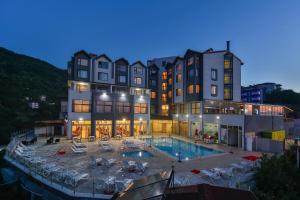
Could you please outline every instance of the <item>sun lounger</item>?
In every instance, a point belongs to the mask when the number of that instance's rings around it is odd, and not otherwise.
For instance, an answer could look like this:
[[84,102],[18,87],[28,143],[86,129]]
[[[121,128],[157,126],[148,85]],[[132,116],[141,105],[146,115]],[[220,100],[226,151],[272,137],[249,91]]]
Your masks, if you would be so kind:
[[87,150],[87,148],[78,148],[73,145],[71,148],[73,152],[77,154],[78,153],[85,153]]
[[101,165],[103,165],[109,168],[110,167],[114,164],[115,164],[116,160],[116,159],[113,158],[109,159],[108,160],[103,158],[101,161]]
[[202,172],[205,176],[206,177],[211,181],[213,182],[217,180],[220,180],[221,178],[220,173],[217,173],[210,170],[201,170],[201,174]]
[[87,180],[88,180],[89,176],[89,174],[87,173],[82,173],[84,174],[79,174],[72,178],[71,182],[70,183],[71,186],[74,187],[78,186],[79,184]]
[[76,170],[70,170],[66,171],[65,173],[63,173],[62,177],[63,177],[62,179],[64,180],[65,184],[71,185],[74,178],[76,176],[79,174]]
[[232,177],[233,175],[233,168],[213,168],[212,171],[216,173],[219,173],[221,177],[222,176],[223,178],[227,178],[227,179]]
[[106,188],[106,184],[104,180],[102,179],[97,179],[95,182],[95,187],[96,191],[101,192],[99,193],[104,193],[104,192]]
[[133,181],[133,179],[125,179],[123,180],[119,180],[115,181],[116,191],[116,192],[120,192],[126,190]]
[[136,162],[136,170],[142,173],[144,173],[148,165],[148,163],[146,162],[140,163],[142,162]]
[[106,151],[113,151],[113,147],[109,142],[105,141],[100,141],[99,143],[101,150]]

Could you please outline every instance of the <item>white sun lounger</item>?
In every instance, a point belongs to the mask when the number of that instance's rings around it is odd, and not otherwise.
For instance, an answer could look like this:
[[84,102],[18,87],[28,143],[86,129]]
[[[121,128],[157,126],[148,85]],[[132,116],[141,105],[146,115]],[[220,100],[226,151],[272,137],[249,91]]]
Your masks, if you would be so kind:
[[136,166],[137,170],[138,171],[142,173],[145,172],[146,169],[148,165],[148,162],[142,162],[144,163],[138,162],[136,162]]
[[212,181],[220,180],[221,178],[220,174],[212,171],[210,170],[201,170],[201,174],[202,173]]
[[113,158],[109,159],[102,158],[101,163],[101,165],[103,165],[109,168],[110,167],[114,164],[116,163],[116,159]]
[[116,180],[115,182],[116,188],[116,192],[120,192],[126,190],[130,185],[133,181],[133,179],[126,179],[122,180]]
[[88,180],[89,176],[89,174],[87,173],[82,173],[84,174],[79,174],[72,178],[71,182],[70,183],[72,184],[69,184],[73,187],[76,187],[77,186],[84,181]]
[[74,153],[85,153],[87,150],[87,148],[77,148],[74,146],[71,147],[71,148]]

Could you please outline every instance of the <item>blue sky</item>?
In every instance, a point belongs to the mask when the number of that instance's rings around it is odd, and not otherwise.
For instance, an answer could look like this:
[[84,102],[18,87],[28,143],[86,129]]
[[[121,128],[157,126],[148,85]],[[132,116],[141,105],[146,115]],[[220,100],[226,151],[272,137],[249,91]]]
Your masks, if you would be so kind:
[[217,1],[185,0],[179,1],[169,0],[106,0],[67,0],[31,1],[0,0],[0,46],[28,55],[45,60],[61,68],[66,68],[66,64],[71,55],[76,51],[82,49],[98,54],[105,53],[112,58],[125,57],[131,62],[138,60],[145,62],[149,58],[174,55],[182,55],[188,47],[199,51],[211,48],[218,50],[224,49],[226,40],[231,40],[231,50],[245,62],[242,71],[242,84],[245,85],[267,81],[281,83],[284,88],[291,88],[300,92],[299,80],[300,70],[300,0],[221,0]]

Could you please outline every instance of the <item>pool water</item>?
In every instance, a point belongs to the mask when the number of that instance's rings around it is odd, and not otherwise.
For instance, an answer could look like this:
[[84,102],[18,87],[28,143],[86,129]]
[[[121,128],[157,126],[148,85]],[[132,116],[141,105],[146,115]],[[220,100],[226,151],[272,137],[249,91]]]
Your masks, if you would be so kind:
[[139,150],[141,151],[134,151],[126,152],[122,153],[122,157],[126,157],[137,158],[146,158],[153,157],[153,153],[152,155],[150,152],[143,150]]
[[199,145],[188,142],[174,138],[170,137],[167,137],[163,138],[148,138],[143,140],[148,144],[150,144],[160,150],[177,159],[186,160],[193,159],[201,157],[213,155],[223,153],[222,151],[209,148]]

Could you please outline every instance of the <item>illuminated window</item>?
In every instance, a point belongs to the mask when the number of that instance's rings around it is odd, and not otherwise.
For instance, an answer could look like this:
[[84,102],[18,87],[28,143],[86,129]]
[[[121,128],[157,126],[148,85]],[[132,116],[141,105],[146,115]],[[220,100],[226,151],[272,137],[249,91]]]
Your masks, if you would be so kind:
[[80,58],[77,60],[77,64],[81,66],[88,66],[88,60],[86,59]]
[[188,114],[188,105],[186,104],[180,104],[179,109],[180,114]]
[[117,111],[120,113],[130,113],[130,103],[126,102],[117,102]]
[[181,92],[182,94],[181,90],[182,89],[176,89],[176,96],[181,96]]
[[108,113],[112,112],[112,103],[111,101],[107,101],[97,100],[96,103],[96,112],[101,113]]
[[134,110],[136,114],[146,114],[147,112],[147,104],[145,103],[136,103],[135,106]]
[[188,88],[188,94],[193,94],[193,85],[189,85]]
[[224,99],[227,100],[231,100],[232,98],[232,89],[229,87],[224,87]]
[[200,85],[194,85],[196,86],[195,91],[197,94],[200,93]]
[[165,80],[167,79],[167,72],[163,72],[162,75],[162,79]]
[[81,92],[89,91],[89,85],[85,84],[76,84],[76,91]]
[[168,97],[171,98],[172,98],[172,91],[168,91]]
[[142,83],[142,78],[138,77],[134,77],[134,83],[138,85],[141,85]]
[[182,81],[182,75],[181,74],[177,74],[176,77],[176,82],[178,83]]
[[194,62],[194,57],[190,57],[189,59],[188,57],[187,66],[188,66],[192,65]]
[[285,114],[283,112],[283,107],[279,106],[273,106],[272,109],[272,115],[277,116]]
[[162,101],[163,103],[167,103],[167,94],[162,94]]
[[162,83],[162,90],[166,90],[167,88],[167,83]]
[[224,73],[224,84],[232,84],[232,77],[230,73]]
[[225,59],[224,62],[224,69],[228,69],[232,68],[231,64],[231,60],[229,59]]
[[182,69],[182,65],[181,64],[177,64],[176,67],[176,71],[181,71]]
[[216,81],[217,81],[217,69],[211,69],[211,80]]
[[162,105],[161,107],[162,113],[163,115],[167,115],[169,110],[169,106],[167,105]]
[[168,84],[171,85],[172,85],[172,78],[168,79]]
[[252,105],[250,104],[245,104],[244,109],[245,114],[248,115],[252,115],[253,109]]
[[151,98],[154,99],[156,98],[156,92],[153,92],[152,90],[151,94]]
[[217,96],[217,85],[211,85],[211,96]]
[[72,109],[73,107],[72,111],[75,112],[90,112],[90,102],[87,100],[73,100],[72,105]]
[[200,103],[192,103],[192,114],[200,114]]

